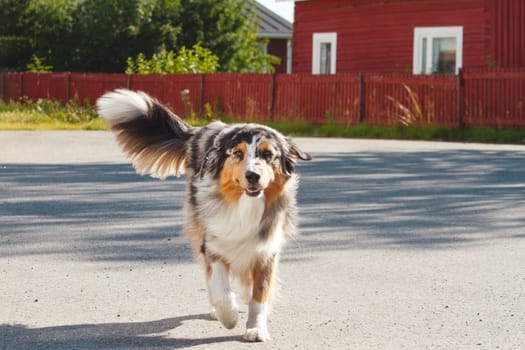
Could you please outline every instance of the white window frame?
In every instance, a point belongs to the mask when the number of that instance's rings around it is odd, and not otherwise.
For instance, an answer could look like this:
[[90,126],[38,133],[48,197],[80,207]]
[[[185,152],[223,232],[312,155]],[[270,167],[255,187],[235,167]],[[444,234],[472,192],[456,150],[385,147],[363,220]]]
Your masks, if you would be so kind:
[[[454,37],[456,40],[456,74],[458,74],[460,68],[462,68],[463,46],[463,26],[451,26],[449,27],[415,27],[414,32],[413,61],[413,74],[432,74],[432,40],[435,38],[447,38]],[[427,39],[426,65],[426,72],[422,72],[422,58],[424,57],[423,48],[423,39]]]
[[320,74],[320,65],[321,45],[324,43],[331,43],[330,69],[330,74],[336,74],[337,40],[337,33],[333,32],[329,33],[313,33],[313,38],[312,61],[312,74]]

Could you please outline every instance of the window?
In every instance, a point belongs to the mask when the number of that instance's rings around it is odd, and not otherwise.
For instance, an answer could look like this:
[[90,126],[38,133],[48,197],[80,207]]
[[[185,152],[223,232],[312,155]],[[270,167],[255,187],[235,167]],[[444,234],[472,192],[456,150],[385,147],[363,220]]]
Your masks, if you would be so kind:
[[312,69],[312,74],[335,74],[336,70],[336,65],[337,33],[313,33],[313,46]]
[[457,27],[417,27],[414,31],[413,71],[414,74],[454,73],[457,74],[462,65],[463,27],[459,26]]

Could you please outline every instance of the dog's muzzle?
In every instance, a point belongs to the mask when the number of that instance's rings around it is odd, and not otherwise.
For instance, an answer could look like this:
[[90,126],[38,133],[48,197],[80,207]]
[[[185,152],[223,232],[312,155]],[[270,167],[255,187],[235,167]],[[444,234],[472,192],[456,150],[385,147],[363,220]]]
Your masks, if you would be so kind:
[[247,195],[254,197],[256,197],[260,195],[262,191],[260,187],[259,182],[261,176],[257,173],[252,171],[247,171],[245,174],[246,179],[248,184],[248,186],[245,191]]

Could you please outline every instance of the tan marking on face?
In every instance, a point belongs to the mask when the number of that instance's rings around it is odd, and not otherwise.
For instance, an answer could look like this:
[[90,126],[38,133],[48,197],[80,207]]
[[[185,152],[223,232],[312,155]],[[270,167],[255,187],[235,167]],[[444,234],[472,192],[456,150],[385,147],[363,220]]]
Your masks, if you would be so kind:
[[264,156],[263,156],[266,151],[271,153],[272,155],[275,154],[275,151],[269,142],[265,140],[263,140],[259,143],[258,147],[258,152],[257,169],[260,176],[259,184],[262,190],[265,190],[266,195],[266,191],[275,179],[275,171],[272,166]]
[[247,152],[247,144],[243,142],[241,143],[239,143],[234,149],[234,151],[241,151],[245,156]]
[[[226,159],[220,176],[219,183],[220,191],[227,202],[232,203],[237,202],[244,191],[244,187],[242,186],[245,172],[245,156],[242,161],[235,157],[230,157]],[[233,153],[237,151],[243,152],[244,156],[246,153],[246,144],[241,142],[233,151]]]
[[258,148],[259,149],[259,153],[261,153],[266,150],[271,152],[273,153],[274,151],[272,146],[266,141],[261,141]]
[[[265,203],[266,209],[283,193],[287,178],[281,173],[280,169],[275,169],[269,164],[265,160],[264,171],[262,172],[266,173],[269,180],[268,186],[264,189],[265,197]],[[261,156],[265,150],[275,155],[275,150],[268,141],[262,141],[259,146],[259,153]]]

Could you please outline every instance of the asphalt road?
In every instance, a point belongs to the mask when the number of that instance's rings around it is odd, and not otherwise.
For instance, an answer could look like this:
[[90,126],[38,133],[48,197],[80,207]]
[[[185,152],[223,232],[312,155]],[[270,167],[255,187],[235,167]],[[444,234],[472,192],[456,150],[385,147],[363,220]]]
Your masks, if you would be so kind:
[[297,139],[298,143],[316,159],[300,165],[301,183],[299,198],[301,217],[301,235],[285,247],[280,269],[281,289],[270,318],[271,342],[262,344],[248,344],[241,341],[246,315],[245,307],[235,330],[227,330],[207,317],[208,305],[203,275],[181,233],[184,179],[169,178],[165,182],[136,175],[107,132],[0,132],[0,349],[129,349],[308,349],[525,349],[525,147],[445,143],[319,139]]

